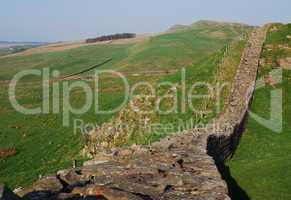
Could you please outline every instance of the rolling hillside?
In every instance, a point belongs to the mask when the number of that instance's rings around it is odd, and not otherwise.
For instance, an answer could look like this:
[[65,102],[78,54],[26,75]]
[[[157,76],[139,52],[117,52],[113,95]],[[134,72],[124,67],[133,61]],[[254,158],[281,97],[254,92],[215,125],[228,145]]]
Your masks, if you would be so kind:
[[[160,35],[149,37],[144,40],[135,43],[105,44],[98,44],[59,51],[7,57],[0,58],[0,81],[2,86],[0,90],[0,116],[2,122],[0,126],[0,149],[9,148],[16,148],[16,154],[10,157],[0,158],[0,182],[6,183],[12,187],[21,186],[29,184],[39,176],[55,172],[57,170],[71,166],[73,160],[84,160],[79,153],[84,145],[84,139],[79,132],[74,135],[72,127],[68,128],[62,126],[63,117],[61,112],[57,114],[24,115],[15,111],[10,105],[7,92],[9,81],[17,72],[27,69],[38,69],[49,68],[53,70],[59,70],[62,76],[80,71],[104,61],[108,58],[112,58],[111,62],[104,65],[99,69],[111,69],[119,71],[125,74],[131,84],[141,81],[147,81],[154,83],[164,80],[175,82],[180,82],[179,70],[186,66],[186,79],[188,84],[198,80],[214,82],[227,80],[231,81],[234,75],[236,67],[240,61],[240,58],[248,33],[252,28],[248,26],[228,23],[207,22],[203,21],[177,30],[172,30]],[[39,77],[29,76],[22,80],[17,87],[16,97],[20,103],[30,108],[40,105],[42,101],[42,87]],[[123,88],[121,80],[104,75],[101,79],[101,92],[100,99],[102,108],[113,108],[123,100]],[[81,119],[88,123],[96,123],[100,125],[111,120],[115,115],[96,115],[93,108],[86,113],[82,115],[72,115],[71,122],[75,119]],[[164,123],[173,122],[180,118],[187,119],[193,114],[189,111],[183,114],[179,113],[167,116],[158,116],[158,121]],[[71,101],[74,106],[80,106],[86,100],[82,91],[75,89],[71,95]],[[148,138],[135,138],[129,141],[125,141],[124,145],[134,143],[147,143],[155,141],[161,137],[151,136]],[[89,70],[83,77],[94,75]],[[222,69],[228,73],[220,73]],[[90,80],[82,80],[90,84]],[[206,106],[200,102],[198,106]],[[64,109],[61,103],[60,110]],[[60,83],[66,82],[60,79]],[[75,81],[70,79],[70,83]],[[225,94],[227,96],[228,89]]]

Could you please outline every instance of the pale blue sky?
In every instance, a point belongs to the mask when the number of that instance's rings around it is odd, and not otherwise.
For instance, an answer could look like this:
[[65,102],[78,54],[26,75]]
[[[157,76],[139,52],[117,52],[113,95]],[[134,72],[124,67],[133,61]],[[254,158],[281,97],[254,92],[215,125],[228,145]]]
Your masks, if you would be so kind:
[[103,34],[122,32],[146,33],[163,31],[175,24],[189,24],[195,21],[202,19],[242,22],[254,25],[260,25],[269,22],[291,22],[291,0],[193,0],[102,0],[15,0],[1,0],[0,5],[0,41],[49,41],[74,40],[97,36]]

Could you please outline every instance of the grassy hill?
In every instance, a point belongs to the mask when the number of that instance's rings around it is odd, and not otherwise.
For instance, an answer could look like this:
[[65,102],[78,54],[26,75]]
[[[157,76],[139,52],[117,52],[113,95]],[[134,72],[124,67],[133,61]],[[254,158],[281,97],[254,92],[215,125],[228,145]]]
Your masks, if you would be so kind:
[[[238,149],[233,159],[228,163],[233,177],[244,191],[248,194],[249,198],[253,200],[278,199],[291,199],[291,184],[290,180],[291,176],[291,171],[290,167],[291,163],[290,155],[291,147],[290,143],[291,139],[290,129],[291,113],[291,72],[290,63],[280,62],[280,60],[284,60],[291,57],[291,24],[284,25],[280,24],[275,24],[270,27],[264,47],[262,56],[262,60],[259,73],[259,79],[263,80],[266,75],[274,70],[279,69],[283,69],[283,75],[282,82],[280,82],[273,87],[269,85],[256,91],[251,110],[255,113],[267,119],[270,117],[270,106],[271,100],[270,96],[271,92],[277,89],[282,89],[283,99],[283,128],[281,134],[267,128],[259,123],[255,119],[250,118]],[[235,199],[242,199],[239,193],[234,190],[234,195]],[[273,75],[272,79],[277,78]],[[279,110],[274,111],[279,113]]]
[[[17,72],[27,69],[38,69],[49,68],[53,70],[59,70],[62,76],[80,71],[103,61],[108,58],[114,59],[100,68],[117,70],[125,74],[131,84],[141,81],[148,81],[155,83],[164,80],[179,82],[179,69],[186,67],[187,71],[187,84],[196,80],[203,81],[220,81],[231,80],[243,49],[246,36],[251,27],[243,25],[223,23],[210,23],[200,22],[181,30],[167,32],[163,34],[149,38],[142,42],[136,43],[114,44],[99,44],[62,51],[27,55],[22,55],[0,58],[0,79],[1,85],[0,94],[0,149],[16,148],[16,155],[0,159],[0,181],[11,187],[21,186],[29,184],[39,176],[48,174],[60,169],[70,167],[74,159],[81,160],[80,151],[85,143],[80,133],[74,134],[72,126],[68,128],[62,125],[62,112],[64,108],[60,105],[61,112],[57,114],[24,115],[15,111],[10,105],[8,97],[8,87],[9,81]],[[31,76],[23,79],[17,87],[16,97],[21,104],[31,108],[40,105],[43,99],[41,82],[38,77]],[[123,100],[123,87],[120,80],[109,76],[103,76],[101,80],[101,91],[100,100],[102,108],[113,108]],[[71,119],[81,119],[88,123],[96,123],[100,125],[111,120],[114,114],[104,115],[96,115],[93,108],[86,113],[82,115],[73,115]],[[158,120],[164,123],[172,122],[181,117],[185,119],[191,117],[192,113],[188,112],[183,114],[179,113],[167,116],[158,116]],[[85,101],[85,97],[81,90],[75,89],[70,96],[71,102],[74,106],[80,106]],[[153,137],[149,139],[144,138],[127,142],[144,143],[156,141],[160,137]],[[226,76],[218,72],[222,70],[229,70]],[[89,79],[84,81],[87,83],[92,84]],[[83,75],[92,75],[91,71]],[[226,52],[230,47],[232,51]],[[75,81],[70,79],[70,83]]]

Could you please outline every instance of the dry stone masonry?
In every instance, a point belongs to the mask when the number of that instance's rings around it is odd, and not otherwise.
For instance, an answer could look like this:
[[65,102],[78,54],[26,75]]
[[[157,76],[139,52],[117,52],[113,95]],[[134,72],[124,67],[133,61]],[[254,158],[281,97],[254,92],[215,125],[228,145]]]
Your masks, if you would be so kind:
[[222,162],[232,154],[238,142],[239,134],[254,90],[258,64],[260,55],[266,32],[266,28],[259,28],[252,33],[238,69],[228,107],[223,114],[212,122],[209,129],[194,130],[190,130],[183,134],[175,135],[164,139],[150,146],[132,146],[131,148],[100,151],[93,160],[86,162],[82,167],[78,168],[59,171],[56,176],[46,177],[41,179],[28,188],[15,191],[18,194],[19,198],[6,188],[0,186],[0,199],[10,200],[7,195],[11,195],[15,199],[47,200],[52,199],[66,200],[71,199],[91,199],[124,200],[185,200],[189,199],[198,200],[229,200],[227,185],[220,175],[215,162],[220,161]]
[[245,121],[247,114],[248,109],[252,98],[255,87],[258,68],[263,44],[265,40],[267,29],[268,31],[268,26],[264,27],[253,32],[245,49],[235,78],[234,83],[227,107],[223,114],[221,116],[214,120],[214,124],[218,125],[216,130],[208,138],[208,151],[214,158],[218,160],[223,161],[230,156],[234,151],[239,141],[240,136],[243,131]]

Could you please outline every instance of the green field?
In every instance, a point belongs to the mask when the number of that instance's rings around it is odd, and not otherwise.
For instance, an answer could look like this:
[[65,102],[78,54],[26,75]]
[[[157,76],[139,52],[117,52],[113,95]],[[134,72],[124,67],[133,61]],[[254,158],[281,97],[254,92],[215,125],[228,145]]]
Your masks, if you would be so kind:
[[[25,69],[37,69],[50,68],[50,70],[59,70],[62,76],[77,72],[104,61],[107,57],[114,59],[99,69],[112,69],[125,73],[131,85],[140,81],[149,81],[155,83],[165,80],[179,82],[179,69],[186,67],[187,84],[197,81],[221,82],[227,80],[231,82],[240,58],[245,42],[246,35],[251,28],[247,26],[223,23],[211,23],[199,22],[184,29],[164,33],[147,39],[143,42],[134,44],[113,44],[86,46],[60,52],[56,52],[0,58],[0,80],[1,84],[0,93],[0,150],[6,148],[15,148],[17,153],[13,156],[0,159],[0,181],[11,187],[24,186],[30,184],[41,175],[46,175],[71,166],[73,160],[84,160],[80,153],[84,145],[84,140],[81,133],[73,134],[73,119],[81,119],[87,122],[101,124],[110,120],[116,114],[102,115],[96,115],[93,108],[81,115],[71,115],[71,127],[65,127],[61,124],[63,120],[62,113],[64,108],[60,105],[60,113],[54,114],[25,115],[17,112],[11,107],[8,97],[8,88],[9,80],[18,72]],[[41,83],[39,77],[29,76],[24,79],[17,86],[16,97],[22,105],[29,108],[39,106],[43,100]],[[123,99],[123,87],[119,79],[109,76],[101,77],[101,87],[100,102],[103,109],[115,108]],[[166,116],[158,116],[158,121],[163,123],[174,122],[179,118],[188,119],[193,113],[187,112],[183,114],[177,113]],[[77,107],[83,104],[85,97],[81,90],[76,89],[70,94],[71,103]],[[150,138],[134,138],[127,143],[148,143],[156,140],[161,137],[150,136]],[[220,74],[221,70],[227,70],[228,73]],[[92,81],[84,81],[92,87]],[[225,53],[227,48],[231,48],[230,53]],[[92,71],[83,75],[92,75]],[[162,71],[165,73],[155,73],[155,71]],[[229,89],[223,94],[225,98]],[[70,83],[75,82],[71,79]],[[59,81],[62,83],[67,81]]]
[[[291,199],[291,167],[291,157],[290,155],[291,147],[290,143],[291,139],[291,114],[291,69],[283,69],[283,79],[282,83],[278,83],[275,87],[267,86],[256,91],[254,99],[251,108],[253,112],[267,119],[270,117],[270,92],[276,89],[282,89],[283,95],[283,129],[281,133],[277,133],[266,128],[251,117],[248,121],[247,126],[238,149],[233,159],[228,164],[230,168],[231,174],[241,188],[252,200],[268,200]],[[279,60],[286,58],[291,57],[291,40],[287,37],[291,32],[291,24],[285,25],[276,24],[271,27],[266,40],[262,56],[263,61],[260,66],[259,79],[263,77],[270,72],[275,69],[285,68],[287,66],[279,66]],[[234,199],[243,199],[238,192],[234,191]]]
[[[153,96],[148,87],[143,87],[136,93],[148,96],[139,99],[136,106],[142,111],[151,111],[155,109],[154,113],[144,114],[135,111],[130,106],[126,106],[121,112],[107,123],[103,124],[104,129],[97,134],[103,136],[99,139],[93,141],[93,145],[98,144],[102,144],[108,147],[113,147],[134,144],[149,144],[169,134],[177,133],[194,128],[195,125],[205,125],[214,117],[218,114],[223,111],[225,101],[229,96],[232,84],[236,71],[241,59],[242,52],[245,46],[245,40],[234,41],[202,61],[185,69],[185,77],[182,79],[182,72],[178,72],[173,74],[162,77],[154,84],[157,94]],[[190,93],[192,86],[196,83],[207,83],[212,87],[214,95],[204,98],[191,98],[190,95],[207,95],[211,93],[206,85],[195,86],[194,90]],[[112,128],[125,123],[136,130],[119,129],[112,134],[106,130]],[[156,129],[151,129],[152,124],[159,124],[163,126]],[[156,103],[159,102],[159,107],[164,113],[155,110]],[[144,119],[147,119],[147,126],[139,126],[137,125],[145,123]],[[171,83],[171,85],[156,86],[161,83]],[[227,84],[219,91],[218,85],[222,85]],[[183,82],[186,84],[183,90]],[[220,99],[216,94],[220,93]],[[136,101],[132,99],[131,103]]]

